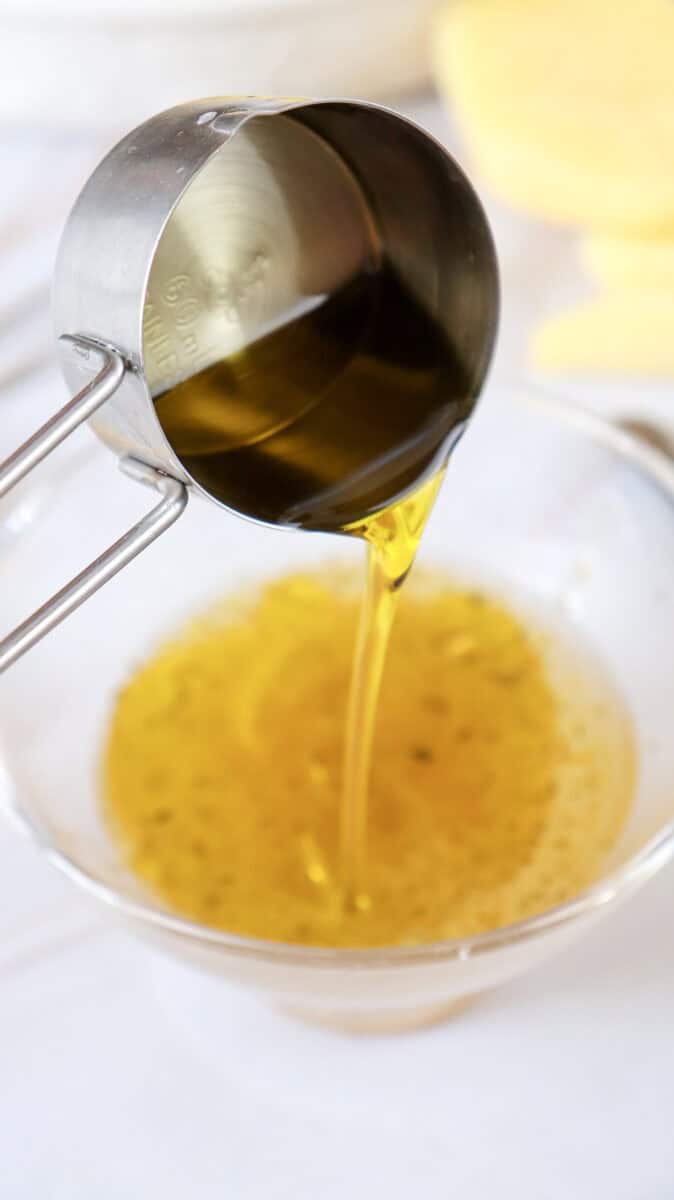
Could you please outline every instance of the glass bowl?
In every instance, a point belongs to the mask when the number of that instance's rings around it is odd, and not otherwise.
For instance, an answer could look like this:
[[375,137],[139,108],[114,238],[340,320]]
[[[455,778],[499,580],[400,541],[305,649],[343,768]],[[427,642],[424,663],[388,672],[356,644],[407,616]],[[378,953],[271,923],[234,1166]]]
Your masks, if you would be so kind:
[[[174,528],[2,677],[0,684],[0,792],[7,808],[52,863],[109,907],[112,914],[176,959],[258,990],[272,1002],[309,1019],[348,1029],[399,1029],[437,1020],[465,999],[533,968],[600,919],[660,869],[674,853],[674,746],[670,726],[674,703],[674,466],[665,458],[606,423],[544,396],[495,394],[485,397],[469,432],[456,451],[420,551],[420,562],[443,566],[521,607],[542,611],[547,623],[567,628],[593,649],[620,692],[634,723],[639,762],[632,815],[599,880],[572,901],[509,927],[476,936],[415,947],[348,951],[294,946],[232,936],[182,919],[163,908],[125,867],[101,819],[98,791],[99,754],[114,695],[136,665],[183,620],[240,584],[327,561],[361,561],[364,547],[347,538],[279,531],[249,524],[195,498]],[[85,433],[88,444],[35,475],[39,505],[26,485],[13,506],[0,509],[1,568],[0,627],[3,633],[146,510],[145,491],[118,473],[114,458]]]

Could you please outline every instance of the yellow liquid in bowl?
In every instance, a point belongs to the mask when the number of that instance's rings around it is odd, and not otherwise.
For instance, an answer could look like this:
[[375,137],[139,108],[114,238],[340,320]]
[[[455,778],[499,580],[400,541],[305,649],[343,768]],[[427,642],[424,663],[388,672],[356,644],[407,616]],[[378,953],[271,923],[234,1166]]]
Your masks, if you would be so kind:
[[342,801],[344,733],[360,597],[357,579],[335,572],[283,577],[257,592],[233,597],[164,646],[135,674],[117,700],[104,753],[103,778],[106,815],[130,867],[168,908],[210,926],[243,935],[288,942],[340,947],[409,945],[486,931],[531,916],[572,897],[596,878],[624,825],[634,787],[635,757],[630,722],[612,688],[591,660],[488,596],[462,589],[441,575],[414,576],[403,590],[385,664],[374,735],[366,827],[367,847],[363,903],[349,903],[343,869]]

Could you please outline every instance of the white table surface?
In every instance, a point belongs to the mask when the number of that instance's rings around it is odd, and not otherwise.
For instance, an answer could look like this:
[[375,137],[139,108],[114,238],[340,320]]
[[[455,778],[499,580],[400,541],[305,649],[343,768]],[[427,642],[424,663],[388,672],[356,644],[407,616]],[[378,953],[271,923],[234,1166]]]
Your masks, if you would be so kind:
[[[670,869],[572,949],[543,969],[484,998],[445,1026],[395,1038],[352,1038],[304,1028],[223,984],[191,978],[148,954],[52,869],[10,827],[0,827],[0,1195],[3,1200],[202,1200],[406,1197],[471,1200],[667,1200],[674,1195],[674,1033],[671,1020],[674,995],[674,871]],[[0,253],[4,282],[0,302],[0,381],[33,350],[48,359],[48,319],[39,299],[49,279],[57,231],[77,187],[98,159],[98,146],[70,140],[48,146],[7,135],[0,143],[5,191],[0,202]],[[520,374],[525,336],[533,317],[558,306],[585,286],[572,263],[573,236],[524,221],[489,202],[505,281],[503,330],[491,387]],[[641,381],[575,382],[545,382],[605,411],[653,416],[673,427],[671,389]],[[65,395],[53,364],[0,393],[0,454],[28,431]],[[36,296],[31,326],[1,329],[3,309],[18,295]],[[450,142],[453,136],[440,109],[428,101],[406,107]],[[29,239],[18,236],[21,222],[33,229]]]

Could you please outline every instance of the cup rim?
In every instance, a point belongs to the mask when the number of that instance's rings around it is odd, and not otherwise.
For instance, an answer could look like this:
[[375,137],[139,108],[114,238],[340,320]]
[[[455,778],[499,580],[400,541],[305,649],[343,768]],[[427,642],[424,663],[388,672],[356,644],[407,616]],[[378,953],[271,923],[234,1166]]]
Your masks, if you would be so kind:
[[[121,894],[114,887],[94,877],[72,857],[54,845],[39,824],[23,809],[13,786],[0,764],[0,791],[5,792],[5,806],[13,823],[37,845],[49,862],[70,879],[124,917],[190,941],[205,944],[234,956],[275,964],[338,969],[372,969],[409,967],[455,960],[468,960],[495,950],[509,948],[544,933],[566,927],[580,917],[600,913],[638,889],[674,858],[674,818],[660,829],[636,854],[568,901],[526,919],[478,934],[409,946],[342,948],[292,944],[238,935],[207,926]],[[600,445],[633,468],[659,491],[663,498],[674,505],[674,462],[664,451],[655,449],[613,422],[540,388],[525,387],[514,394],[515,401],[544,412],[576,429],[583,436]]]

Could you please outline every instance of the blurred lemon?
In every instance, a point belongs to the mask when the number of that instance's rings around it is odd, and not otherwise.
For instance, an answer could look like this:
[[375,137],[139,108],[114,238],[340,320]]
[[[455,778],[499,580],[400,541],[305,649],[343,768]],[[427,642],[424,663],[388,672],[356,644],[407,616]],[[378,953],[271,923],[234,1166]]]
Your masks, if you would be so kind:
[[538,369],[557,371],[599,371],[608,373],[662,376],[674,375],[674,294],[658,290],[634,289],[624,292],[609,292],[549,319],[535,331],[531,339],[530,354],[532,365]]
[[440,11],[435,46],[436,73],[441,88],[451,97],[469,135],[475,160],[483,175],[506,200],[542,216],[618,232],[674,231],[674,3],[670,0],[457,0]]
[[674,0],[455,0],[439,12],[435,48],[436,73],[441,89],[450,97],[464,127],[477,170],[504,200],[547,219],[579,225],[586,232],[581,245],[582,264],[600,288],[597,297],[547,321],[532,337],[529,356],[537,368],[674,374],[671,334],[674,319]]
[[610,288],[646,290],[669,290],[674,295],[674,238],[632,238],[594,233],[585,238],[581,245],[581,258],[586,269],[603,287]]

